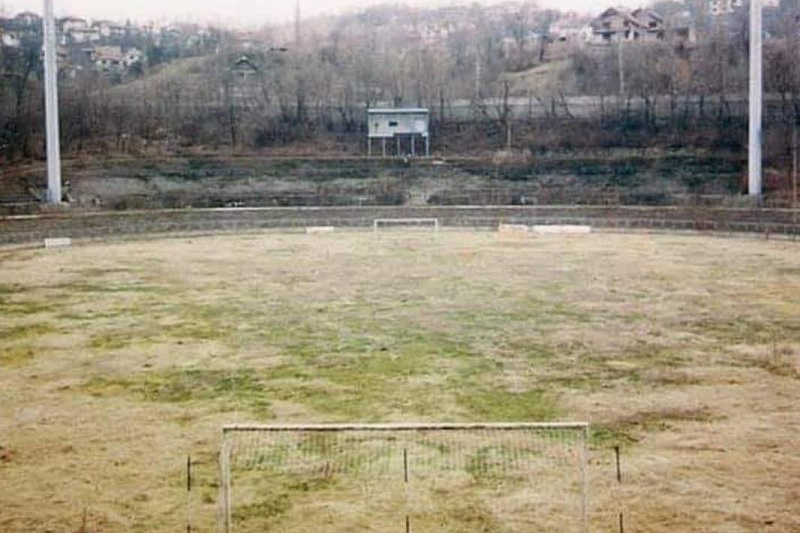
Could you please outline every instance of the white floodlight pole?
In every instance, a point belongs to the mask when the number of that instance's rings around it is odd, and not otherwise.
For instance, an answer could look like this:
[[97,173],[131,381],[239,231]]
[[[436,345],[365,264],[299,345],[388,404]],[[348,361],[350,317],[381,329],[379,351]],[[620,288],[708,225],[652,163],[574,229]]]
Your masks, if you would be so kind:
[[45,77],[46,136],[47,140],[47,172],[48,182],[47,201],[52,204],[60,204],[62,199],[61,182],[60,143],[58,107],[56,41],[56,27],[52,0],[44,0],[44,45],[45,59],[44,63]]
[[748,166],[748,191],[751,197],[761,198],[762,192],[762,180],[763,98],[762,35],[762,11],[761,0],[751,0],[750,7],[750,33],[749,98],[749,143]]

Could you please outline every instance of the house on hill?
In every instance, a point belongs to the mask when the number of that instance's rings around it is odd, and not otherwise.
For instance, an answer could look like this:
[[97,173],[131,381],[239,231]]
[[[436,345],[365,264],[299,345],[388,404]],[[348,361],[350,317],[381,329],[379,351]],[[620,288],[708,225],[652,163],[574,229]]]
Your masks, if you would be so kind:
[[94,21],[92,25],[93,30],[97,32],[102,39],[112,39],[124,37],[126,31],[125,27],[110,21],[104,20]]
[[42,20],[40,15],[36,13],[27,11],[17,14],[13,19],[15,23],[19,25],[26,26],[41,25]]
[[19,48],[21,44],[20,39],[16,37],[13,33],[9,33],[0,28],[0,43],[2,47],[15,48]]
[[74,17],[66,17],[58,20],[62,32],[69,34],[75,32],[80,32],[85,31],[89,29],[89,23],[85,19]]
[[549,32],[555,42],[568,43],[577,43],[581,44],[591,41],[592,37],[592,28],[586,18],[575,15],[569,14],[562,17],[552,24]]
[[110,74],[125,74],[132,68],[138,64],[142,64],[144,60],[144,56],[142,52],[135,48],[125,51],[119,46],[99,46],[92,49],[87,49],[86,52],[91,62],[93,62],[97,71]]
[[591,42],[598,45],[607,45],[627,41],[633,41],[646,43],[662,41],[666,33],[666,28],[663,18],[653,11],[642,8],[634,10],[618,7],[613,7],[606,10],[591,22],[592,35]]
[[236,60],[231,67],[231,71],[237,78],[245,79],[258,74],[259,70],[253,61],[249,57],[245,55]]
[[100,36],[96,29],[92,27],[88,21],[84,19],[75,17],[66,17],[58,21],[61,32],[60,41],[62,45],[79,44],[95,42],[100,40]]

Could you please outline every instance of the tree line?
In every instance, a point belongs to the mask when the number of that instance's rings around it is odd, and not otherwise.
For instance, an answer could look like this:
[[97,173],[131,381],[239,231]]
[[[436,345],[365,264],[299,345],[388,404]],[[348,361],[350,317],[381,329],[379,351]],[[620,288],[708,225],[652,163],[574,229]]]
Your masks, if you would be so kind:
[[[232,32],[222,35],[213,53],[154,64],[140,77],[121,83],[93,73],[60,81],[62,144],[66,155],[121,153],[169,154],[184,150],[285,150],[300,153],[364,153],[365,109],[375,105],[430,107],[437,150],[453,154],[507,148],[545,148],[640,146],[680,147],[701,142],[720,149],[738,150],[745,141],[745,120],[733,107],[747,94],[748,77],[746,24],[707,30],[694,42],[585,46],[573,41],[560,42],[551,31],[560,14],[523,4],[518,11],[490,17],[479,7],[469,7],[468,24],[445,24],[410,8],[381,7],[303,27],[302,34],[285,36],[285,28],[265,27],[256,35],[262,46],[244,45]],[[43,155],[43,82],[40,35],[32,35],[17,48],[0,48],[0,149],[6,162]],[[800,28],[796,19],[787,16],[771,33],[765,47],[765,89],[773,98],[767,128],[768,156],[780,162],[786,154],[790,130],[800,119]],[[597,111],[590,116],[575,116],[570,103],[577,97],[590,98]],[[523,100],[545,113],[512,112],[512,102]]]

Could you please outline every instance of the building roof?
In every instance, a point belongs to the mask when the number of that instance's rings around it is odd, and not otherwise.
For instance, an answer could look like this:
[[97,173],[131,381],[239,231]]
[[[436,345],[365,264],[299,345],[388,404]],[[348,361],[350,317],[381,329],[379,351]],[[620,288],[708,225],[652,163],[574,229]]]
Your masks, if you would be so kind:
[[654,11],[644,8],[638,8],[631,13],[632,16],[638,19],[642,19],[644,17],[648,17],[660,22],[664,20],[662,16]]
[[650,26],[649,22],[653,21],[659,24],[663,24],[664,20],[658,13],[647,9],[641,8],[634,10],[621,7],[612,7],[607,9],[591,22],[590,25],[595,31],[603,33],[619,31],[621,28],[607,26],[607,20],[617,17],[635,27],[651,30],[660,30],[660,27],[656,28]]

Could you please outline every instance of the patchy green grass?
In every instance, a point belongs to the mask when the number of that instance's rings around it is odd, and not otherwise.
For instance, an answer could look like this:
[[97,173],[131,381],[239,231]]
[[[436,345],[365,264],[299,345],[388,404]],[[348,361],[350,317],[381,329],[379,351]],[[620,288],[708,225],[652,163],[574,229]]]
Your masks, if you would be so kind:
[[232,517],[235,523],[248,521],[249,519],[266,520],[285,514],[291,506],[291,499],[289,494],[282,494],[272,498],[267,498],[251,503],[247,503],[236,507]]
[[55,311],[59,308],[60,304],[54,301],[45,299],[35,299],[26,295],[23,299],[18,297],[3,299],[0,296],[0,316],[7,317],[27,317],[51,312]]
[[709,337],[723,344],[738,344],[771,343],[777,338],[781,340],[786,339],[800,339],[800,321],[794,317],[782,319],[735,316],[710,317],[692,321],[688,323],[689,327],[698,333]]
[[653,410],[644,410],[621,418],[613,423],[603,424],[595,424],[591,432],[591,442],[594,446],[599,447],[614,445],[630,445],[639,442],[647,433],[667,431],[673,428],[676,423],[697,422],[709,423],[723,418],[708,407],[700,407],[698,408],[668,408]]
[[458,387],[462,390],[457,395],[458,404],[465,410],[471,420],[481,421],[486,420],[499,420],[516,422],[521,421],[546,421],[555,419],[559,413],[558,404],[552,392],[536,389],[520,392],[505,391],[501,389],[485,387]]
[[244,408],[259,414],[269,413],[269,399],[262,379],[253,369],[221,370],[175,370],[160,372],[151,372],[128,378],[118,378],[96,377],[87,381],[82,388],[91,395],[98,397],[129,394],[149,402],[182,403],[200,404],[206,402],[208,406],[217,409],[229,409]]
[[9,367],[16,367],[21,366],[33,360],[35,354],[34,349],[27,345],[23,345],[21,346],[9,346],[0,348],[0,366]]
[[42,335],[46,335],[58,331],[52,324],[46,323],[32,323],[30,324],[22,324],[5,327],[0,327],[0,337],[5,341],[14,341],[22,339],[32,339]]

